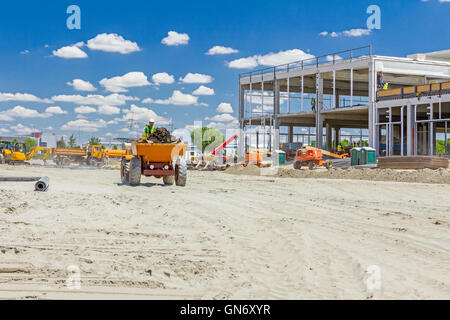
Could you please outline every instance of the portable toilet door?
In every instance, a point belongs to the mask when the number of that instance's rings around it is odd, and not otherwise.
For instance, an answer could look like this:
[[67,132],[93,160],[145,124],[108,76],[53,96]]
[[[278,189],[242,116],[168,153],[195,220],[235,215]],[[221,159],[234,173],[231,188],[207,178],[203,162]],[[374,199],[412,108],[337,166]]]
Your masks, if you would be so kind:
[[352,148],[351,153],[351,166],[361,165],[361,148],[357,147],[356,148]]
[[376,162],[376,150],[373,148],[367,147],[363,147],[361,153],[361,157],[364,158],[364,164],[375,164]]
[[284,165],[286,161],[286,152],[285,152],[281,150],[276,150],[275,153],[276,157],[274,159],[274,165]]

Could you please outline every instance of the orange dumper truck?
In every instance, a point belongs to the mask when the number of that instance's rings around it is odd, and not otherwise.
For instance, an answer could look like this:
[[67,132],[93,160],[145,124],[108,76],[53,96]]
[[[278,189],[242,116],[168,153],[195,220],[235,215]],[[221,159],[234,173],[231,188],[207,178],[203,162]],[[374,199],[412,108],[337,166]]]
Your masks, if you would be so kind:
[[175,184],[178,186],[185,186],[187,178],[187,165],[184,156],[187,148],[187,144],[181,143],[147,143],[136,141],[132,143],[131,154],[122,157],[120,174],[122,183],[128,185],[136,186],[140,184],[141,176],[153,176],[157,178],[163,178],[164,184],[169,185]]

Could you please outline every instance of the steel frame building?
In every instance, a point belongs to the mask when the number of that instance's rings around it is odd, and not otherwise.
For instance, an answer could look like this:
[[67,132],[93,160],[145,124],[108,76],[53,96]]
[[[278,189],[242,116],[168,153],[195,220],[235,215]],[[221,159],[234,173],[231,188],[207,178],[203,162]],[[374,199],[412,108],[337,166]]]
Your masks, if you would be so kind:
[[395,95],[386,98],[378,95],[377,77],[381,74],[384,81],[389,83],[390,89],[399,90],[410,86],[434,85],[450,81],[450,50],[409,56],[405,58],[374,55],[371,46],[368,46],[245,73],[239,75],[239,117],[241,136],[238,155],[243,156],[249,145],[248,140],[264,127],[264,140],[268,129],[269,148],[275,150],[279,149],[280,139],[280,128],[287,127],[288,142],[292,142],[296,126],[313,129],[316,147],[330,150],[340,142],[341,130],[345,128],[362,129],[368,130],[368,144],[377,150],[378,155],[435,155],[436,133],[444,134],[446,144],[450,122],[450,92],[443,90],[411,95]]

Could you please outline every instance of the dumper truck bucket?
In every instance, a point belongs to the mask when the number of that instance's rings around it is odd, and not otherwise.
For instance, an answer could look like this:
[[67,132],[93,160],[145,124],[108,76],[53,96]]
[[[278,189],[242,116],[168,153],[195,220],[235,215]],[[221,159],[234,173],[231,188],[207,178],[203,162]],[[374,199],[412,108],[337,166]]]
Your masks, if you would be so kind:
[[152,162],[167,163],[172,162],[178,158],[179,156],[183,156],[187,148],[187,144],[180,143],[174,144],[168,144],[146,143],[134,143],[132,147],[133,154],[143,158],[147,162]]

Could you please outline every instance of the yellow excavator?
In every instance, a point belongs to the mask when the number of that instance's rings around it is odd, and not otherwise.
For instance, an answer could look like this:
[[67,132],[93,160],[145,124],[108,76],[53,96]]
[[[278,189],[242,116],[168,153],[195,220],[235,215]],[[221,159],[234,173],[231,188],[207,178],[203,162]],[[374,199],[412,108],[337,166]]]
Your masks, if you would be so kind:
[[18,164],[25,164],[34,156],[36,152],[42,151],[46,151],[43,158],[44,164],[51,152],[51,148],[41,147],[36,146],[30,153],[26,154],[26,148],[24,143],[18,143],[20,142],[15,143],[8,141],[2,140],[4,141],[0,141],[0,163],[13,165]]

